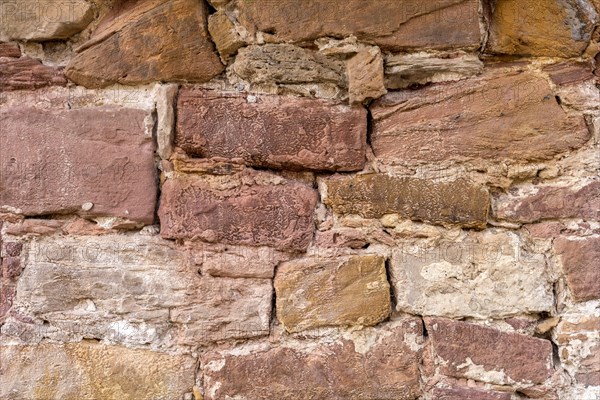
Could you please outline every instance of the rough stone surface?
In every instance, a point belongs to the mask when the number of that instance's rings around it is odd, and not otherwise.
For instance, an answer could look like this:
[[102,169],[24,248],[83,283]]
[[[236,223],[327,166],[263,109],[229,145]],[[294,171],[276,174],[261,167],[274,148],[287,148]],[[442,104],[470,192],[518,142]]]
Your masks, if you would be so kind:
[[350,171],[362,169],[365,163],[367,124],[366,111],[361,107],[349,107],[333,101],[262,95],[242,95],[184,88],[178,97],[177,116],[177,145],[191,155],[209,158],[215,157],[231,159],[242,159],[247,165],[274,168]]
[[600,316],[597,309],[593,311],[584,309],[578,311],[566,313],[554,331],[554,339],[558,346],[558,356],[570,375],[579,383],[586,386],[596,387],[600,386],[600,338],[598,334],[600,330]]
[[192,251],[196,264],[201,266],[202,273],[217,277],[248,278],[263,278],[272,279],[275,274],[275,268],[281,262],[289,259],[291,255],[265,246],[260,247],[222,245],[200,245],[196,244],[192,246]]
[[172,153],[175,136],[175,108],[176,98],[178,91],[178,86],[175,84],[168,84],[160,87],[157,94],[156,108],[157,116],[157,152],[160,157],[168,160]]
[[385,258],[375,255],[364,255],[330,260],[314,259],[304,259],[287,262],[279,265],[274,283],[276,294],[277,317],[284,327],[291,332],[323,326],[375,325],[389,316],[391,306],[389,284],[386,277]]
[[383,0],[375,2],[365,2],[361,0],[338,1],[322,0],[307,0],[299,8],[295,0],[283,0],[278,2],[276,7],[268,0],[256,0],[252,1],[236,0],[240,24],[251,33],[264,32],[272,40],[286,42],[309,42],[321,37],[342,37],[354,35],[361,41],[375,44],[385,50],[405,50],[417,48],[457,48],[461,47],[478,48],[481,37],[478,12],[478,2],[473,0],[445,0],[434,2]]
[[351,103],[361,103],[367,100],[371,100],[376,99],[387,93],[384,83],[383,58],[379,49],[375,47],[371,47],[360,51],[347,62],[347,69],[349,93],[349,99]]
[[194,0],[177,0],[166,2],[159,0],[143,1],[130,1],[108,13],[100,23],[89,42],[83,45],[79,53],[71,61],[67,67],[66,76],[81,86],[95,88],[117,83],[132,85],[155,81],[182,81],[205,82],[222,72],[224,68],[214,50],[206,28],[207,11],[205,3]]
[[454,83],[434,85],[420,90],[392,92],[378,101],[371,111],[374,120],[373,125],[372,144],[375,157],[389,163],[456,161],[473,159],[512,160],[544,160],[569,150],[579,148],[589,140],[590,134],[582,117],[568,115],[557,103],[547,81],[529,72],[500,74],[492,72],[480,77]]
[[545,259],[542,254],[526,252],[517,235],[512,233],[486,232],[472,233],[458,241],[444,241],[429,245],[425,240],[408,243],[397,248],[392,259],[390,274],[397,303],[396,310],[415,314],[444,316],[454,318],[466,317],[495,318],[521,313],[551,312],[554,306],[552,283],[548,277]]
[[61,70],[44,65],[40,61],[27,57],[22,58],[8,59],[0,59],[0,91],[25,90],[31,90],[53,85],[65,86],[67,81]]
[[245,42],[237,31],[234,24],[226,12],[218,12],[208,17],[208,27],[211,37],[215,44],[223,62],[227,63],[230,58],[236,54],[239,49],[245,45]]
[[[18,108],[3,108],[0,112],[0,124],[3,128],[0,137],[0,209],[11,210],[24,215],[75,213],[85,216],[112,216],[145,223],[153,223],[157,186],[153,157],[154,149],[153,140],[145,125],[149,117],[147,111],[108,106],[104,107],[51,111],[26,107]],[[94,207],[89,211],[82,210],[82,205],[90,201]]]
[[94,16],[93,8],[88,1],[80,0],[57,1],[21,0],[0,0],[0,41],[16,40],[37,41],[65,39],[82,30],[91,22]]
[[410,400],[419,398],[420,392],[418,365],[420,357],[419,343],[422,330],[420,319],[408,317],[384,325],[379,329],[369,329],[328,343],[318,344],[304,350],[295,343],[267,344],[245,351],[217,351],[206,354],[203,359],[204,368],[205,400],[213,400],[236,396],[241,399],[321,399],[344,400],[374,399],[389,400]]
[[557,85],[570,85],[580,83],[594,78],[591,63],[581,62],[565,62],[551,65],[545,68],[544,71],[548,73],[553,82]]
[[86,337],[111,340],[124,343],[141,344],[152,342],[156,345],[199,344],[235,338],[255,337],[268,334],[272,295],[271,281],[261,279],[235,279],[200,276],[188,261],[185,253],[157,237],[113,235],[94,237],[80,237],[65,239],[54,237],[34,240],[27,251],[27,267],[19,280],[14,307],[37,321],[47,321],[51,326],[44,335],[59,338],[80,339]]
[[552,346],[550,341],[514,333],[507,333],[490,328],[468,323],[439,318],[425,318],[425,322],[434,351],[440,362],[440,367],[443,373],[451,377],[472,379],[495,384],[508,384],[515,382],[540,384],[549,379],[553,372],[552,363]]
[[255,84],[292,84],[319,83],[329,83],[341,87],[346,87],[344,63],[330,58],[310,50],[289,44],[266,44],[261,46],[252,45],[240,49],[231,69],[241,78]]
[[569,287],[575,301],[586,301],[600,298],[600,237],[578,238],[569,238],[559,237],[554,242],[554,248],[559,257]]
[[313,212],[316,205],[317,197],[316,191],[304,184],[280,178],[277,184],[257,181],[262,177],[258,175],[254,183],[241,183],[237,186],[216,183],[208,178],[189,176],[169,180],[163,185],[159,215],[161,223],[161,235],[166,238],[198,238],[205,241],[257,246],[269,246],[282,250],[302,251],[307,248],[312,238],[313,230]]
[[133,350],[118,346],[112,346],[83,342],[66,344],[12,345],[0,346],[1,361],[0,368],[0,397],[7,400],[30,399],[53,399],[74,400],[79,399],[101,400],[180,399],[185,393],[190,392],[194,384],[195,360],[189,356],[175,356],[144,350]]
[[483,72],[483,64],[476,55],[463,52],[421,52],[417,53],[388,55],[385,60],[385,86],[389,89],[403,89],[415,85],[424,85],[428,83],[434,83],[448,81],[455,81],[478,75]]
[[571,218],[580,218],[590,220],[600,220],[600,181],[592,181],[577,188],[558,186],[540,186],[528,188],[517,188],[509,193],[498,196],[493,203],[494,217],[504,220],[527,223],[548,219]]
[[21,56],[21,52],[18,44],[16,43],[0,43],[0,58],[4,57],[11,58],[18,58]]
[[491,53],[529,56],[568,57],[576,57],[582,54],[589,43],[595,22],[598,16],[588,0],[535,0],[524,3],[518,0],[500,0],[495,2],[495,6],[490,23],[487,51]]
[[511,400],[512,398],[511,393],[505,393],[461,386],[455,385],[456,386],[442,387],[437,387],[433,389],[432,393],[434,400]]
[[348,177],[335,176],[322,181],[326,186],[326,196],[323,201],[339,214],[357,214],[366,218],[379,218],[387,214],[398,213],[404,218],[428,222],[436,224],[454,224],[466,227],[482,227],[486,225],[489,202],[489,194],[485,188],[462,179],[447,183],[437,183],[427,180],[416,178],[399,178],[381,174],[366,174]]

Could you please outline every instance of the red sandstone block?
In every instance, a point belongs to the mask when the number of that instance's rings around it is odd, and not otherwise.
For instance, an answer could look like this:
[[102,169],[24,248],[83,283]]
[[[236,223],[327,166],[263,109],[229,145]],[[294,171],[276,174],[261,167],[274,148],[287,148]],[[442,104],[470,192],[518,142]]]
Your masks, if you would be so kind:
[[18,44],[14,43],[0,43],[0,58],[4,57],[13,58],[17,58],[21,56],[21,52],[19,47]]
[[510,393],[492,391],[455,385],[456,386],[434,388],[433,392],[433,399],[438,400],[511,400],[512,397]]
[[67,81],[61,70],[49,66],[43,65],[40,61],[27,57],[21,58],[0,58],[0,91],[27,90],[31,90],[47,86],[65,86]]
[[349,337],[315,343],[309,349],[283,343],[265,343],[248,351],[232,350],[212,351],[203,355],[203,366],[206,400],[217,400],[229,398],[238,398],[262,400],[278,399],[295,400],[319,399],[352,400],[374,399],[383,400],[415,400],[421,395],[419,367],[421,356],[422,325],[418,318],[408,317],[371,329],[363,330],[354,342]]
[[333,101],[281,96],[257,95],[252,96],[185,88],[179,92],[177,111],[178,116],[176,143],[190,155],[209,158],[216,157],[231,159],[242,159],[247,165],[274,168],[349,171],[361,170],[365,163],[367,127],[366,110],[361,107],[349,107]]
[[258,246],[269,246],[282,250],[303,251],[307,248],[312,238],[314,228],[313,215],[317,200],[317,192],[305,184],[289,181],[280,184],[266,183],[243,184],[233,178],[222,185],[215,184],[211,179],[189,175],[169,180],[163,185],[159,213],[162,237],[170,239],[196,238],[209,242]]
[[85,216],[113,216],[146,223],[153,223],[157,188],[156,171],[154,165],[154,144],[151,136],[145,130],[146,111],[113,107],[91,108],[67,110],[45,110],[25,107],[2,109],[0,115],[0,208],[28,216],[39,215],[75,213]]
[[600,220],[600,181],[593,181],[579,188],[571,187],[545,186],[535,188],[533,192],[529,189],[517,189],[510,193],[502,195],[495,199],[493,206],[495,217],[499,219],[527,223],[539,221],[545,219],[578,218],[589,220]]
[[440,318],[426,318],[425,322],[434,350],[441,362],[441,372],[451,377],[472,379],[499,384],[507,384],[512,380],[518,382],[539,384],[550,378],[553,372],[552,361],[552,346],[550,341],[514,333],[508,333],[474,324]]
[[592,137],[582,117],[568,115],[555,100],[554,94],[547,81],[529,72],[516,73],[509,70],[493,68],[481,76],[457,82],[435,84],[422,89],[391,92],[377,101],[370,107],[373,118],[372,146],[376,157],[387,163],[414,163],[448,161],[464,161],[473,159],[534,161],[549,159],[557,155],[582,146]]

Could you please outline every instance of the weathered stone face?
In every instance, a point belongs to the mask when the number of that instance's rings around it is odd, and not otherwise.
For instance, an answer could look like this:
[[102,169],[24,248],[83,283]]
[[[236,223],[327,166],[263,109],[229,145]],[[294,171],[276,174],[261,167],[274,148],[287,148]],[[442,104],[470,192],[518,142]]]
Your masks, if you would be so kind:
[[499,392],[461,386],[455,385],[457,386],[441,387],[437,387],[433,389],[432,394],[436,400],[511,400],[512,398],[510,393]]
[[490,328],[468,323],[439,318],[425,318],[425,322],[434,351],[438,358],[442,372],[448,376],[471,379],[502,385],[516,382],[540,384],[549,379],[553,372],[552,363],[552,346],[550,341],[514,333],[506,333]]
[[394,251],[390,270],[397,304],[397,310],[414,314],[443,316],[452,318],[469,317],[487,318],[492,317],[503,317],[519,313],[550,312],[554,306],[552,283],[548,278],[545,257],[537,252],[526,252],[516,233],[486,232],[469,234],[461,240],[453,241],[443,241],[433,244],[429,243],[425,240],[407,243]]
[[0,346],[0,353],[2,360],[0,367],[1,376],[0,397],[7,400],[28,399],[51,399],[58,398],[66,400],[87,399],[128,400],[152,398],[178,399],[193,389],[196,362],[191,356],[175,356],[144,350],[134,350],[122,347],[81,342],[68,344],[6,345]]
[[502,74],[493,72],[480,77],[449,84],[439,84],[418,90],[392,92],[376,102],[371,112],[374,119],[372,138],[373,151],[376,157],[387,163],[419,163],[449,161],[463,161],[472,159],[533,161],[549,159],[558,154],[580,147],[589,140],[590,134],[582,117],[568,115],[557,103],[547,81],[529,72]]
[[234,351],[210,352],[203,357],[203,368],[206,400],[213,400],[236,396],[246,399],[350,399],[354,400],[374,398],[385,400],[411,400],[419,397],[420,389],[418,368],[422,330],[421,323],[417,318],[408,317],[383,325],[378,329],[367,329],[327,344],[317,344],[309,349],[303,349],[296,344],[267,344],[241,352]]
[[146,111],[108,106],[104,107],[52,111],[27,107],[19,108],[3,108],[0,112],[0,124],[3,128],[0,137],[0,208],[28,216],[49,214],[74,213],[89,217],[104,216],[117,217],[148,224],[153,223],[157,189],[156,174],[153,157],[154,145],[151,135],[150,115]]
[[47,86],[58,85],[65,86],[68,82],[60,70],[47,66],[36,60],[28,57],[22,58],[8,59],[0,59],[0,91],[25,90],[31,90]]
[[226,63],[236,53],[238,49],[245,45],[245,43],[237,31],[233,22],[225,12],[218,12],[208,17],[208,27],[212,40],[214,41],[222,60]]
[[11,58],[18,58],[21,56],[21,52],[18,44],[16,43],[0,43],[0,58],[4,57]]
[[591,220],[600,220],[600,182],[592,181],[577,188],[554,186],[543,186],[531,188],[522,188],[496,198],[493,205],[494,214],[497,218],[511,221],[529,223],[544,219],[581,218]]
[[0,41],[18,40],[33,41],[39,41],[61,39],[65,39],[82,30],[91,22],[94,16],[94,12],[90,2],[82,0],[56,1],[22,0],[17,1],[11,0],[0,0]]
[[343,177],[337,176],[323,180],[328,192],[323,202],[331,207],[335,212],[341,214],[357,214],[367,218],[379,218],[386,214],[398,213],[404,218],[423,221],[438,224],[454,224],[466,227],[483,227],[486,223],[489,204],[489,195],[486,189],[461,179],[448,183],[439,183],[417,178],[396,178],[381,174],[366,174],[349,177]]
[[597,332],[600,331],[600,316],[597,309],[592,312],[584,309],[583,312],[568,312],[564,315],[554,331],[554,339],[558,346],[558,355],[565,368],[574,379],[581,385],[595,387],[600,386],[600,339]]
[[316,191],[308,186],[303,184],[278,178],[276,183],[266,182],[261,184],[259,180],[261,175],[255,174],[257,181],[245,184],[235,178],[231,180],[234,185],[221,185],[213,179],[191,176],[180,176],[174,179],[167,180],[163,186],[159,214],[161,225],[161,233],[164,238],[198,238],[205,241],[256,246],[270,246],[281,250],[304,251],[308,246],[313,234],[313,213],[317,199]]
[[166,2],[160,0],[144,1],[136,0],[127,2],[106,15],[95,31],[89,42],[83,45],[79,54],[74,57],[67,67],[66,73],[67,77],[80,85],[92,88],[103,87],[116,83],[131,85],[157,81],[181,81],[206,82],[222,72],[224,68],[215,52],[206,27],[207,12],[205,3],[194,0],[177,0]]
[[202,344],[229,339],[253,337],[268,334],[272,295],[271,281],[262,279],[235,279],[200,276],[183,251],[177,249],[169,242],[156,237],[109,235],[105,236],[64,239],[57,237],[33,241],[27,252],[27,267],[18,282],[14,306],[36,320],[44,320],[51,324],[45,335],[56,338],[79,339],[89,337],[133,344],[155,343],[162,346]]
[[261,95],[251,96],[183,88],[179,94],[176,143],[190,155],[211,158],[242,159],[247,165],[274,168],[350,171],[362,169],[365,163],[367,125],[366,111],[361,107],[352,108],[333,101]]
[[365,255],[330,260],[312,259],[305,259],[286,262],[279,265],[274,283],[276,294],[278,319],[289,332],[296,332],[306,329],[324,326],[374,325],[387,318],[390,312],[390,297],[389,284],[386,277],[385,261],[383,257],[374,255]]
[[266,44],[261,46],[253,45],[240,49],[231,69],[241,78],[255,84],[294,84],[317,83],[329,83],[341,87],[345,87],[344,68],[343,62],[332,59],[310,50],[289,44]]
[[375,2],[366,2],[359,0],[342,1],[334,0],[306,0],[300,8],[295,0],[280,0],[275,6],[270,0],[237,0],[235,4],[239,14],[240,24],[251,33],[264,32],[273,40],[284,42],[309,42],[321,37],[342,37],[355,35],[359,40],[377,45],[383,49],[396,51],[418,48],[437,48],[478,47],[480,43],[480,33],[478,11],[478,3],[473,0],[446,0],[434,2],[383,0]]
[[361,103],[368,100],[376,99],[387,93],[384,83],[383,58],[379,49],[375,47],[361,50],[347,62],[347,69],[349,93],[349,99],[351,103]]
[[405,54],[395,54],[387,56],[385,62],[385,86],[390,89],[402,89],[407,88],[412,85],[422,85],[433,82],[455,81],[479,74],[483,72],[483,64],[476,55],[458,51],[453,52],[437,52],[429,53],[425,52]]
[[249,278],[260,278],[273,279],[275,268],[281,262],[290,259],[290,254],[273,249],[265,246],[260,247],[221,245],[194,244],[191,250],[196,264],[200,266],[203,273],[216,277]]
[[554,248],[559,257],[569,287],[575,301],[586,301],[600,298],[600,237],[578,238],[569,239],[561,237],[554,240]]
[[597,14],[592,5],[586,0],[536,0],[525,3],[515,0],[497,0],[495,4],[491,19],[487,51],[491,53],[529,56],[568,57],[577,57],[585,50],[590,40],[594,24],[597,18]]

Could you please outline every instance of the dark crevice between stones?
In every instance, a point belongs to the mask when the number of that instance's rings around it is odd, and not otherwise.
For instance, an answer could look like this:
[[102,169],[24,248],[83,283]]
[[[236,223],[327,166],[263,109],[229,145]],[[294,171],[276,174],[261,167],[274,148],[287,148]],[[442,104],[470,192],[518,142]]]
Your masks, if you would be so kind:
[[272,289],[271,310],[271,318],[269,326],[270,334],[272,331],[272,327],[276,325],[277,323],[276,295],[276,291],[274,285],[274,280],[276,276],[278,268],[279,268],[279,264],[275,266],[273,274],[273,279],[271,279]]
[[552,347],[552,351],[553,365],[555,369],[555,370],[561,368],[561,363],[559,353],[559,349],[556,343],[555,343],[551,340],[550,340]]
[[394,313],[396,306],[397,303],[395,291],[392,281],[391,276],[391,260],[386,258],[385,263],[386,275],[388,283],[390,287],[390,296],[391,312]]
[[204,2],[207,8],[209,16],[210,15],[217,13],[218,10],[208,1],[204,0],[203,2]]
[[374,123],[370,108],[367,106],[365,108],[367,112],[367,126],[366,139],[367,147],[366,152],[367,154],[370,148],[372,152],[372,135],[373,131]]

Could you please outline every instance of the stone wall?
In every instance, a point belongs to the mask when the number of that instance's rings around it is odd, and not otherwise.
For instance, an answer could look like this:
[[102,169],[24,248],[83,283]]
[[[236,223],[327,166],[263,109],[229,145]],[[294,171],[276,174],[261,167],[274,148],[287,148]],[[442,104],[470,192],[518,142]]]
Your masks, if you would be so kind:
[[154,400],[280,399],[499,400],[535,399],[600,400],[600,71],[599,0],[207,0],[0,0],[0,398],[15,400],[149,399]]

